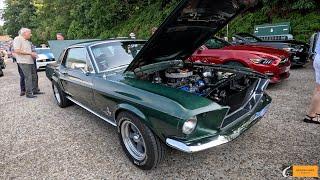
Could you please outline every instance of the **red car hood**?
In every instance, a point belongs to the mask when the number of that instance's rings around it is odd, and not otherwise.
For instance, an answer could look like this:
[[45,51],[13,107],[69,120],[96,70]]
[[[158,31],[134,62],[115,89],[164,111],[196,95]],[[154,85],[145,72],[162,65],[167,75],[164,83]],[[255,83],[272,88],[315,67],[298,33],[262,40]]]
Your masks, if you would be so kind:
[[228,50],[238,50],[253,51],[260,52],[264,53],[269,54],[280,57],[280,58],[284,58],[289,56],[289,53],[283,50],[276,49],[274,48],[261,46],[251,45],[235,45],[231,46],[228,46],[223,48],[223,49]]

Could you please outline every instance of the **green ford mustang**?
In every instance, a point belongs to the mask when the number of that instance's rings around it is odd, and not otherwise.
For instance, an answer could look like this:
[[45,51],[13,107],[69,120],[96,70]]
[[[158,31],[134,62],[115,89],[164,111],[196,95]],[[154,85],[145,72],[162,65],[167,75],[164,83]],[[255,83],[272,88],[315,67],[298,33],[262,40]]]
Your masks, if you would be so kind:
[[189,153],[201,151],[233,140],[262,118],[271,102],[271,98],[264,92],[269,80],[263,75],[245,68],[238,68],[189,62],[188,57],[233,18],[245,10],[252,2],[248,0],[183,0],[159,28],[149,41],[131,39],[91,40],[53,41],[49,42],[55,57],[60,57],[56,64],[47,65],[46,72],[47,76],[52,82],[53,92],[58,105],[63,108],[75,103],[118,128],[119,138],[124,151],[130,160],[141,169],[151,169],[157,166],[164,156],[164,151],[167,146]]

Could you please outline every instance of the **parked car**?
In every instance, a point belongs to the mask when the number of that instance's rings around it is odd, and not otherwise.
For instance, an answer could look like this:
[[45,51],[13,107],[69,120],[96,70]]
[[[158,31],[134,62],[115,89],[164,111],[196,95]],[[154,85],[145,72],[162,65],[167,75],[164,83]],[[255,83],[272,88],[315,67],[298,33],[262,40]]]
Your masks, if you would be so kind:
[[233,44],[243,44],[247,45],[247,44],[263,46],[271,47],[279,49],[284,50],[290,53],[291,57],[291,62],[293,66],[301,66],[305,65],[308,61],[308,57],[309,45],[303,42],[302,42],[295,40],[274,41],[265,41],[255,36],[248,33],[239,33],[234,35],[233,40]]
[[290,73],[289,71],[291,66],[289,53],[285,52],[285,51],[267,47],[260,46],[246,45],[233,45],[226,41],[214,37],[207,42],[200,48],[194,53],[190,59],[194,62],[199,62],[213,64],[220,64],[236,66],[245,67],[249,68],[266,75],[269,77],[271,83],[277,83],[284,79],[289,77]]
[[51,48],[35,48],[35,50],[38,55],[37,60],[36,58],[36,62],[37,70],[45,69],[46,65],[49,64],[54,63],[55,61],[55,59],[50,49]]
[[[142,169],[151,169],[157,166],[164,156],[165,145],[181,151],[190,153],[200,151],[229,142],[237,137],[263,117],[271,102],[271,98],[264,92],[269,81],[267,76],[249,69],[200,63],[192,63],[187,60],[196,49],[209,40],[212,34],[222,29],[226,23],[239,14],[247,7],[241,1],[229,0],[210,1],[210,0],[182,1],[148,41],[135,40],[131,39],[81,42],[74,45],[66,46],[69,41],[49,41],[50,46],[53,50],[55,57],[60,57],[56,64],[49,64],[46,69],[47,78],[52,82],[53,93],[57,103],[62,108],[74,103],[78,105],[106,121],[117,128],[121,145],[128,158],[137,166]],[[59,54],[58,48],[62,50]]]

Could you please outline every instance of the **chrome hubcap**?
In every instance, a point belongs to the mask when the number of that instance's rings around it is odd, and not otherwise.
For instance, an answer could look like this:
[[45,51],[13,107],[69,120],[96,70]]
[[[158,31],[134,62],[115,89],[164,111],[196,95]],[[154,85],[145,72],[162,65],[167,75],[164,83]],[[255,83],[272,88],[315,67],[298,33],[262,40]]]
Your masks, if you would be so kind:
[[61,103],[61,98],[57,87],[55,86],[57,85],[53,85],[54,95],[56,99],[59,104]]
[[126,148],[132,157],[137,160],[141,161],[145,159],[146,155],[146,148],[144,140],[139,130],[131,121],[127,120],[125,120],[121,125],[121,133],[124,144]]

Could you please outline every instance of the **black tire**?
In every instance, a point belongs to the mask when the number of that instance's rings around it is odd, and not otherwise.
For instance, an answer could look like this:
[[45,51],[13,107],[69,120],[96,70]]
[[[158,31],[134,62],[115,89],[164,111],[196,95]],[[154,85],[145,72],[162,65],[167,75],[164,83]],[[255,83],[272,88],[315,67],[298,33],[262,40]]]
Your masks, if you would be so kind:
[[4,74],[1,68],[0,69],[0,77],[4,76]]
[[225,63],[225,65],[236,67],[245,67],[242,63],[234,61],[230,61],[230,62]]
[[59,107],[64,108],[69,106],[73,104],[72,103],[69,99],[67,99],[66,95],[62,90],[60,86],[57,82],[53,81],[52,82],[52,87],[54,95],[54,97]]
[[[117,120],[119,129],[119,133],[118,133],[121,145],[126,155],[132,163],[142,170],[150,170],[158,166],[158,165],[163,159],[165,155],[165,146],[154,134],[148,127],[141,122],[140,118],[128,112],[122,112],[118,115]],[[128,144],[127,142],[126,144],[124,138],[128,139],[124,137],[125,132],[124,132],[126,128],[123,126],[127,126],[126,124],[134,125],[138,130],[141,136],[138,136],[143,140],[145,148],[142,149],[144,149],[144,153],[143,159],[138,159],[133,156],[130,152],[131,151],[127,148]],[[132,136],[129,138],[130,143],[134,141],[134,136]]]

